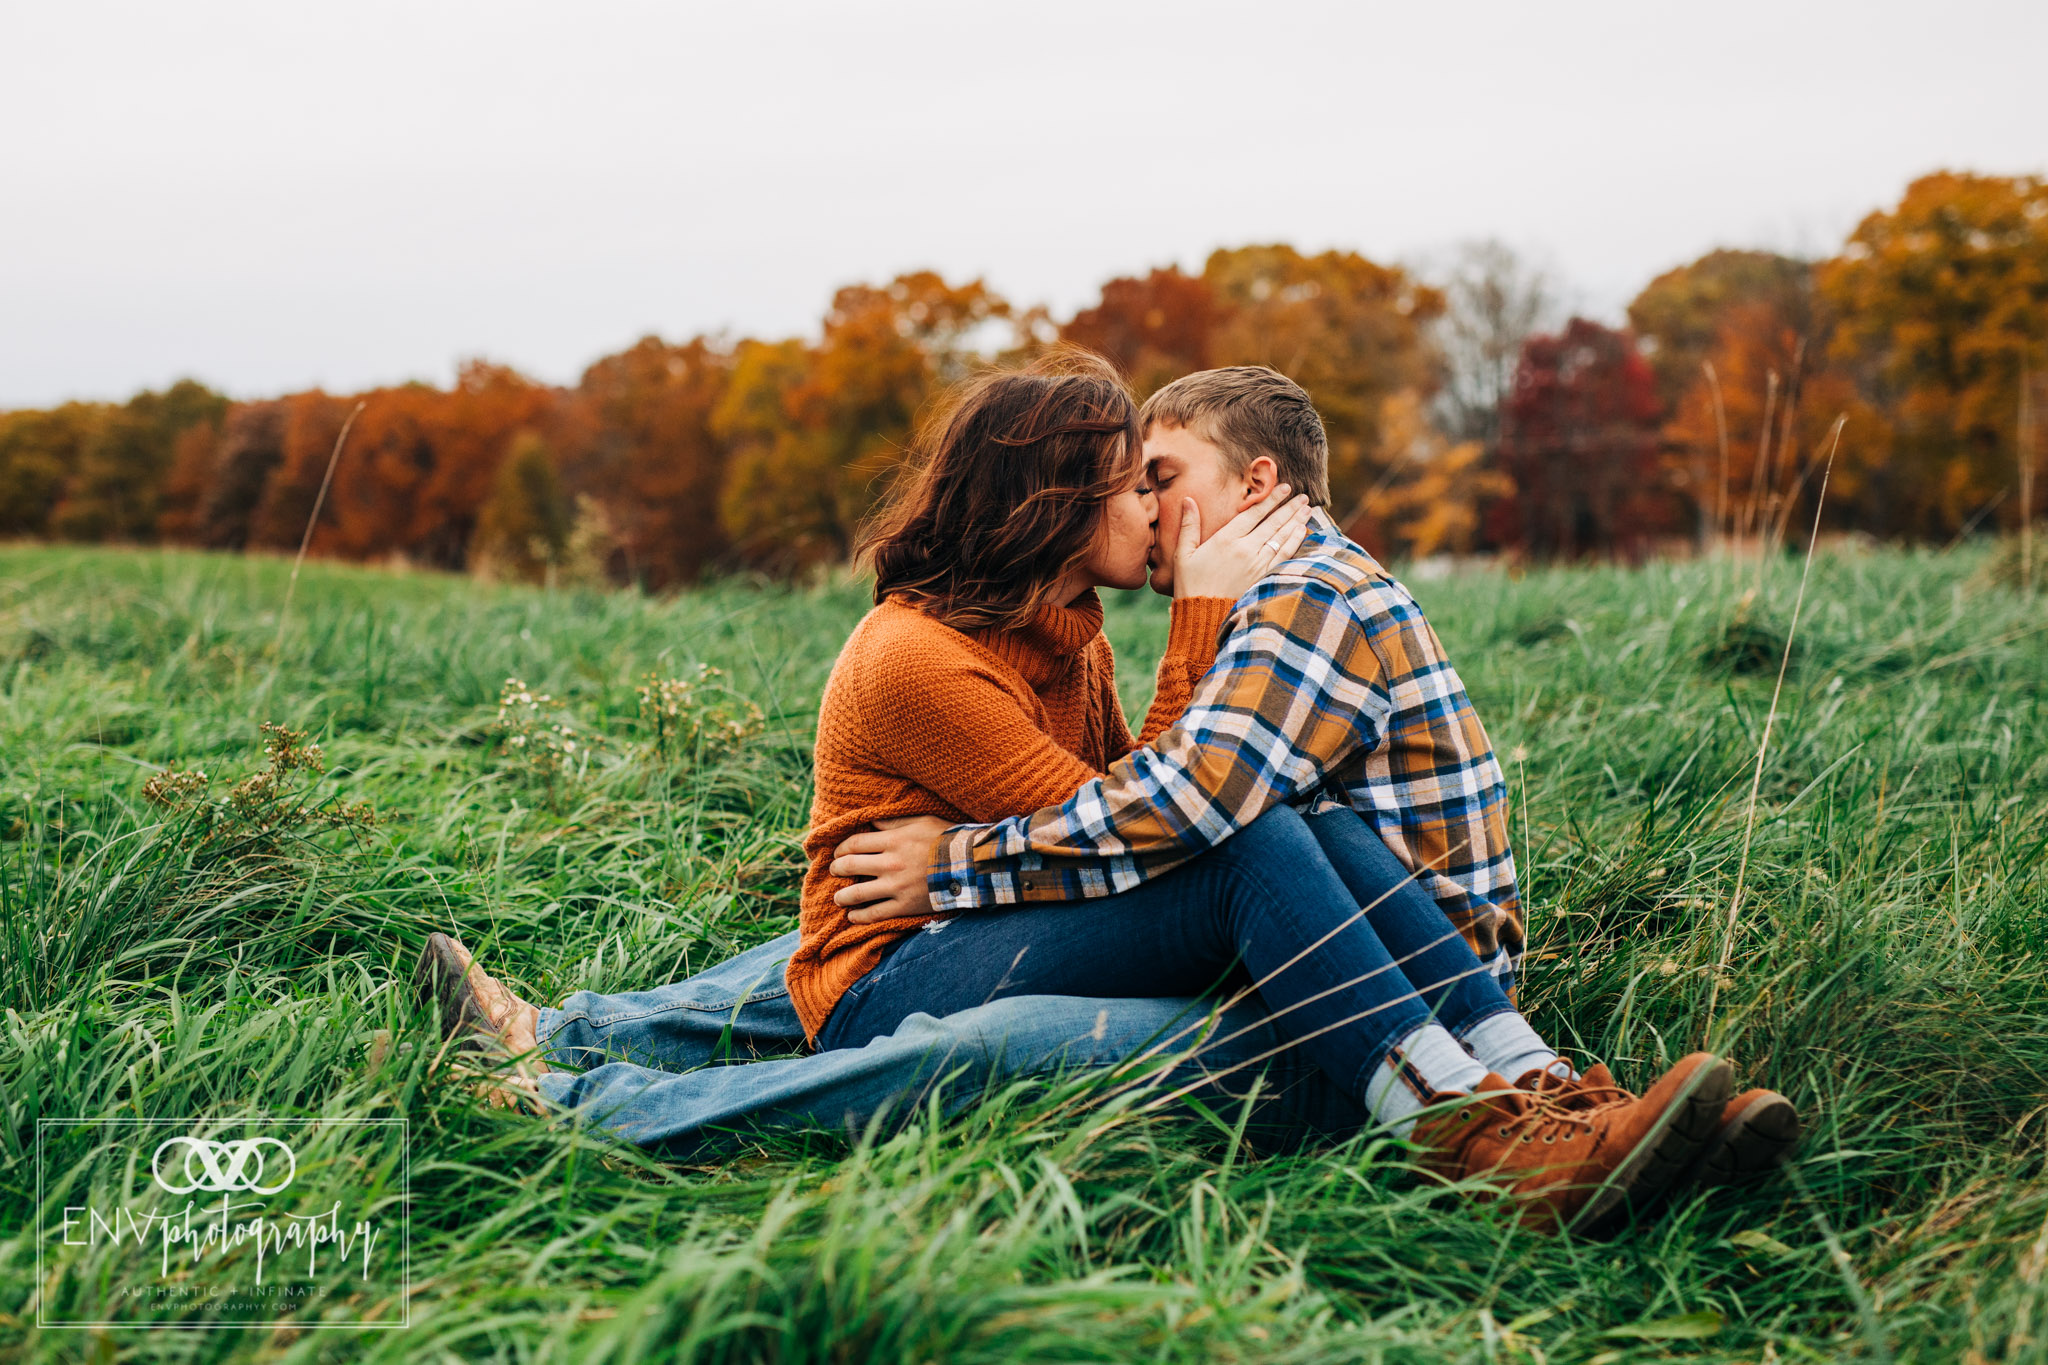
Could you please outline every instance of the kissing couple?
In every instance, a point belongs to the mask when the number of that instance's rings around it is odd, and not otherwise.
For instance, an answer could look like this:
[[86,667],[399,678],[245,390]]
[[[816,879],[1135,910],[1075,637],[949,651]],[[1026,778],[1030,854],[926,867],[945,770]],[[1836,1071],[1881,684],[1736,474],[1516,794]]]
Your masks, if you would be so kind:
[[[1249,1104],[1248,1135],[1274,1147],[1380,1129],[1407,1139],[1425,1171],[1514,1202],[1525,1223],[1547,1229],[1608,1230],[1694,1183],[1731,1183],[1770,1170],[1798,1139],[1798,1114],[1772,1090],[1735,1090],[1729,1061],[1702,1051],[1677,1059],[1639,1094],[1557,1052],[1515,1005],[1525,936],[1502,770],[1460,678],[1412,596],[1330,518],[1326,431],[1308,393],[1273,369],[1237,366],[1185,375],[1139,405],[1106,360],[1064,347],[1021,369],[986,372],[956,389],[920,436],[910,469],[860,543],[876,601],[839,654],[821,700],[799,929],[687,980],[618,995],[579,991],[557,1008],[520,1000],[449,934],[431,935],[415,978],[447,1036],[517,1064],[494,1092],[673,1155],[705,1154],[760,1124],[852,1128],[911,1109],[940,1080],[950,1107],[1016,1078],[1098,1071],[1125,1078],[1143,1061],[1161,1100]],[[1125,723],[1098,590],[1147,585],[1173,601],[1154,699],[1136,736]]]

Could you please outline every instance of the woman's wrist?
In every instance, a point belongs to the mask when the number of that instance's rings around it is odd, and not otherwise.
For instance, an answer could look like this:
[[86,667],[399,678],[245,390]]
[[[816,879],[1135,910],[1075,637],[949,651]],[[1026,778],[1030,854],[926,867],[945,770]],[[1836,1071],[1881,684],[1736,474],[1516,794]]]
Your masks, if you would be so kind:
[[1191,596],[1173,598],[1166,651],[1167,657],[1179,657],[1204,660],[1204,666],[1214,658],[1222,631],[1235,604],[1233,599],[1208,596]]

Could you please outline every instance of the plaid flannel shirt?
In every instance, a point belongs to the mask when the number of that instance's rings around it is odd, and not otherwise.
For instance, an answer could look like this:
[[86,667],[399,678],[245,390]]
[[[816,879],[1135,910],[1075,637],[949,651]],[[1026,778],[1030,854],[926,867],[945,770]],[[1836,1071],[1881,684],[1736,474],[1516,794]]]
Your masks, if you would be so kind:
[[1136,749],[1062,805],[988,825],[955,825],[939,839],[927,878],[932,906],[940,912],[1109,896],[1194,858],[1282,801],[1314,814],[1344,804],[1358,811],[1426,888],[1504,984],[1511,984],[1525,943],[1503,774],[1460,680],[1411,595],[1319,511],[1301,548],[1236,603],[1218,654],[1182,718],[1149,747]]

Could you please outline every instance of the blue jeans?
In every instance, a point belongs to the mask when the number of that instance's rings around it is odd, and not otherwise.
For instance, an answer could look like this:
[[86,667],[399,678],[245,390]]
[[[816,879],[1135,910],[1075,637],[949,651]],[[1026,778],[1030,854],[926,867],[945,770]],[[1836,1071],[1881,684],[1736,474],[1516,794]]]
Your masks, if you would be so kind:
[[[891,1033],[854,1048],[763,1062],[750,1059],[803,1051],[803,1029],[789,1000],[781,969],[799,943],[793,931],[685,980],[651,990],[614,995],[578,991],[558,1008],[541,1008],[537,1031],[542,1057],[552,1065],[590,1068],[580,1075],[554,1070],[538,1079],[543,1095],[634,1141],[684,1156],[714,1152],[752,1128],[808,1124],[858,1133],[876,1115],[910,1113],[943,1077],[942,1103],[950,1113],[1004,1082],[1054,1072],[1104,1072],[1187,1028],[1210,1004],[1185,997],[1011,995],[953,1014],[912,1013]],[[1205,1036],[1194,1032],[1170,1044],[1176,1060],[1160,1083],[1212,1108],[1234,1104],[1263,1075],[1247,1131],[1262,1146],[1291,1147],[1317,1137],[1343,1137],[1369,1124],[1369,1116],[1298,1049],[1289,1049],[1255,997],[1230,1009]],[[1469,971],[1473,956],[1432,901],[1411,883],[1370,910],[1367,919],[1409,976],[1426,983],[1449,982],[1422,992],[1424,1004],[1441,1018],[1465,1018],[1465,1028],[1507,1004]],[[1356,813],[1339,809],[1304,822],[1358,904],[1370,901],[1369,887],[1398,883],[1406,871]]]
[[818,1127],[858,1135],[872,1119],[900,1119],[916,1112],[935,1091],[948,1114],[1011,1080],[1108,1073],[1169,1037],[1171,1054],[1152,1064],[1145,1080],[1160,1096],[1185,1091],[1175,1107],[1221,1109],[1234,1118],[1247,1095],[1253,1098],[1245,1134],[1256,1147],[1286,1150],[1316,1136],[1343,1137],[1367,1127],[1370,1119],[1296,1052],[1258,1062],[1281,1041],[1254,1002],[1243,1004],[1177,1039],[1210,1013],[1211,1001],[1017,995],[943,1017],[909,1014],[892,1033],[857,1048],[734,1065],[717,1064],[802,1048],[804,1032],[789,1002],[781,968],[799,944],[793,931],[687,980],[644,992],[608,996],[579,991],[559,1008],[541,1008],[537,1031],[542,1057],[552,1065],[588,1066],[581,1075],[555,1070],[538,1077],[543,1096],[628,1139],[682,1160],[716,1153],[766,1127]]
[[[1455,1032],[1512,1005],[1433,900],[1376,838],[1324,846],[1298,811],[1279,805],[1192,860],[1127,892],[1094,900],[971,913],[938,922],[892,945],[885,957],[843,995],[818,1035],[820,1050],[859,1046],[892,1032],[913,1012],[945,1016],[1010,995],[1183,997],[1200,995],[1223,985],[1241,963],[1283,1037],[1300,1047],[1353,1100],[1364,1106],[1369,1082],[1398,1042],[1434,1018]],[[1377,901],[1382,922],[1421,919],[1404,938],[1431,946],[1416,961],[1400,962],[1362,907]],[[1354,863],[1350,880],[1338,871],[1336,862]],[[1424,975],[1442,959],[1444,976]],[[1368,844],[1382,856],[1367,861]]]

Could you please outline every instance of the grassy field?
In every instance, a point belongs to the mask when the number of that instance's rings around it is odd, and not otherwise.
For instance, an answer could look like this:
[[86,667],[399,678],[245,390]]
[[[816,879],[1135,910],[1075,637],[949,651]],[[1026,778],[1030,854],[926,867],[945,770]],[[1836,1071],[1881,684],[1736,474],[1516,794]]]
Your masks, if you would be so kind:
[[[1519,1231],[1496,1210],[1420,1185],[1384,1143],[1254,1159],[1214,1128],[1076,1111],[1022,1089],[864,1143],[793,1133],[720,1163],[670,1166],[572,1127],[487,1109],[404,1046],[366,1067],[373,1031],[422,1038],[404,983],[425,934],[452,927],[534,999],[649,985],[691,972],[793,924],[816,697],[840,640],[865,608],[858,584],[782,590],[729,585],[671,599],[544,591],[309,565],[280,638],[287,565],[262,558],[0,547],[0,1359],[1015,1360],[2048,1360],[2048,956],[2048,636],[2041,604],[1993,581],[1983,550],[1825,554],[1815,564],[1760,788],[1739,923],[1727,934],[1757,754],[1800,566],[1725,562],[1460,577],[1414,585],[1470,687],[1508,771],[1533,934],[1523,999],[1547,1033],[1639,1080],[1708,1036],[1802,1107],[1810,1138],[1786,1174],[1745,1194],[1694,1201],[1609,1243]],[[411,1291],[406,1331],[38,1331],[37,1296],[79,1294],[36,1266],[37,1119],[247,1114],[409,1119]],[[330,765],[311,790],[379,812],[375,829],[262,828],[262,790],[212,827],[144,800],[159,766],[205,769],[217,794],[264,767],[260,722],[309,731]],[[763,730],[737,744],[657,752],[634,690],[647,674],[688,678],[701,662],[764,712]],[[566,699],[584,744],[552,778],[491,731],[507,676]],[[1113,601],[1107,619],[1136,713],[1165,632],[1162,602]],[[389,1180],[393,1138],[350,1151],[357,1180]],[[89,1294],[118,1292],[124,1272],[107,1260]],[[204,1308],[163,1307],[157,1321],[203,1321]]]

